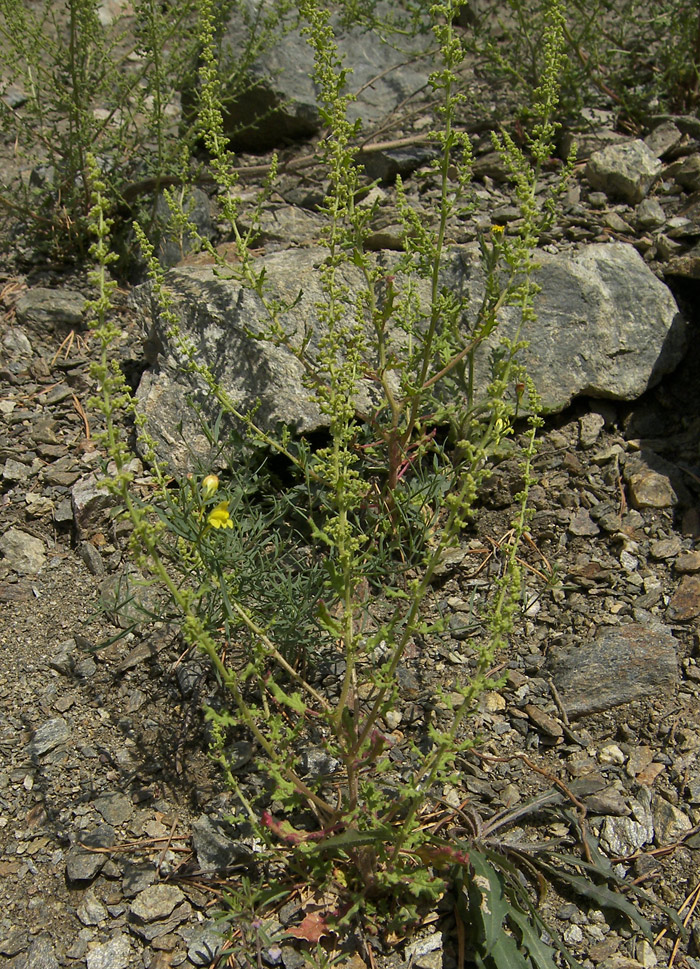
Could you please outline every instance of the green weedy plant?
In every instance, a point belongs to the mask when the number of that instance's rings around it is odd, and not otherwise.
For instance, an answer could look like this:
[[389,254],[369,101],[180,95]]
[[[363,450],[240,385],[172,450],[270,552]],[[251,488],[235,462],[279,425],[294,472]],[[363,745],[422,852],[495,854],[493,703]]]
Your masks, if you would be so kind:
[[[209,709],[213,754],[238,799],[240,814],[267,844],[259,864],[275,874],[275,889],[247,887],[243,912],[278,897],[285,884],[305,882],[327,899],[316,929],[360,919],[383,930],[407,928],[453,884],[480,885],[493,869],[470,841],[458,845],[422,820],[444,784],[458,784],[457,762],[474,743],[466,721],[483,691],[497,685],[489,672],[510,631],[522,587],[516,548],[528,521],[527,498],[538,424],[536,391],[517,363],[519,333],[496,348],[489,387],[475,387],[475,358],[498,326],[504,306],[516,306],[524,323],[532,318],[534,251],[539,231],[553,219],[553,200],[543,208],[536,203],[537,173],[552,146],[562,39],[562,3],[552,0],[545,45],[546,67],[536,94],[528,159],[505,134],[498,141],[515,183],[524,229],[512,239],[497,227],[481,245],[487,280],[485,296],[466,332],[465,307],[443,283],[447,223],[462,202],[470,174],[470,145],[454,124],[460,102],[456,71],[463,53],[452,24],[460,3],[442,0],[430,9],[443,62],[430,79],[441,100],[435,177],[441,190],[433,227],[417,222],[399,185],[408,249],[387,275],[364,250],[368,213],[357,204],[363,182],[353,147],[356,131],[346,118],[345,68],[339,62],[327,11],[314,0],[300,2],[329,134],[323,146],[329,182],[322,302],[317,306],[318,330],[299,339],[285,331],[283,308],[248,254],[249,237],[237,232],[232,163],[223,137],[210,2],[202,0],[202,129],[241,254],[237,276],[257,293],[270,322],[254,337],[285,345],[304,365],[306,385],[328,423],[328,444],[315,450],[286,431],[276,436],[257,427],[254,414],[240,413],[181,336],[162,272],[142,231],[156,298],[189,371],[201,378],[244,434],[218,475],[197,473],[172,489],[151,448],[155,485],[147,500],[132,491],[126,451],[116,435],[116,412],[130,405],[119,372],[109,365],[109,249],[103,185],[92,173],[94,249],[97,271],[96,331],[103,347],[98,377],[107,448],[117,468],[110,481],[133,525],[133,547],[139,563],[158,585],[188,644],[207,654],[222,688],[222,705]],[[436,695],[440,714],[416,743],[408,739],[404,764],[396,766],[386,723],[400,702],[397,675],[409,647],[443,629],[428,616],[431,584],[446,553],[457,544],[475,509],[479,487],[494,455],[513,434],[513,418],[522,399],[532,412],[521,453],[524,485],[500,577],[484,610],[484,634],[470,678]],[[551,966],[552,950],[531,929],[531,909],[517,892],[510,892],[508,929],[521,937],[523,966]],[[255,745],[258,768],[273,785],[261,801],[239,778],[228,745],[242,735]],[[259,499],[260,479],[269,480],[266,452],[288,460],[295,483],[289,489],[266,485],[267,505]],[[303,753],[310,743],[322,749],[329,772],[316,778],[305,775]],[[335,690],[320,685],[315,671],[325,659],[339,672]],[[488,931],[480,964],[506,967]],[[355,403],[361,380],[369,382],[375,403],[363,414]],[[480,893],[460,890],[461,905],[482,905]],[[371,588],[381,591],[381,608],[369,611]],[[289,575],[281,610],[277,576]],[[256,580],[260,571],[270,571],[269,585]],[[238,903],[231,893],[232,920]]]
[[[568,55],[560,73],[561,98],[560,113],[572,117],[596,100],[600,100],[642,122],[660,110],[687,111],[696,106],[700,92],[700,13],[696,5],[679,0],[664,0],[651,6],[640,0],[572,0],[567,4],[564,33]],[[544,61],[539,41],[548,11],[548,0],[508,0],[504,3],[494,1],[487,7],[482,7],[474,25],[473,50],[482,57],[485,68],[506,82],[527,115],[527,93],[540,77]]]
[[[134,0],[133,7],[110,24],[102,23],[98,0],[70,0],[62,6],[47,0],[35,11],[22,0],[0,0],[0,128],[13,139],[20,162],[28,164],[18,180],[7,182],[0,178],[0,207],[36,231],[37,238],[65,259],[85,256],[91,200],[87,155],[91,151],[112,204],[136,214],[153,239],[160,233],[157,204],[161,187],[193,181],[201,170],[195,158],[199,130],[187,113],[187,105],[198,73],[200,41],[196,27],[199,20],[200,0],[181,0],[169,6],[156,0]],[[291,6],[290,0],[258,5],[255,11],[241,0],[225,0],[210,16],[212,43],[207,49],[217,68],[222,56],[220,31],[233,6],[240,7],[246,24],[245,49],[222,85],[227,97],[243,96],[249,83],[246,70],[252,59],[277,38]],[[184,117],[178,123],[176,105],[182,99]]]
[[0,125],[14,138],[20,158],[42,163],[42,167],[32,180],[28,171],[18,183],[0,185],[0,205],[22,217],[63,256],[81,256],[87,243],[88,214],[91,204],[87,155],[90,151],[100,167],[107,192],[115,202],[134,179],[149,179],[157,189],[158,180],[180,169],[181,146],[175,140],[169,105],[179,95],[185,77],[192,72],[197,50],[191,28],[197,0],[184,0],[165,13],[157,0],[135,0],[132,21],[127,15],[106,26],[100,19],[98,0],[71,0],[63,6],[47,2],[35,12],[20,0],[1,0],[0,5],[0,64],[4,80],[3,95],[10,83],[22,90],[26,100],[14,109],[5,98],[0,99]]

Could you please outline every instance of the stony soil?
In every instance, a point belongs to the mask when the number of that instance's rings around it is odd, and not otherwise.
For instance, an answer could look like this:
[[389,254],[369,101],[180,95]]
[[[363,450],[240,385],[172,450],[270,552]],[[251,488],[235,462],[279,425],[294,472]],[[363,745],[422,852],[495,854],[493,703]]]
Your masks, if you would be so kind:
[[[93,386],[88,367],[96,347],[80,323],[78,293],[89,293],[84,277],[42,260],[25,240],[3,267],[0,459],[3,464],[0,518],[0,750],[0,958],[14,969],[50,969],[60,966],[100,969],[210,965],[219,942],[214,919],[226,882],[239,883],[246,864],[235,863],[236,838],[222,820],[234,810],[232,796],[207,758],[201,702],[217,689],[196,658],[185,654],[176,629],[157,623],[124,630],[109,609],[129,562],[123,534],[112,525],[90,485],[103,457],[93,441],[98,419],[85,408]],[[584,966],[606,969],[700,965],[693,909],[698,897],[695,831],[700,821],[698,614],[700,610],[700,334],[693,316],[694,281],[672,280],[692,327],[687,356],[677,371],[633,405],[583,399],[546,423],[537,460],[530,538],[526,544],[527,594],[510,647],[500,660],[508,674],[506,687],[483,698],[473,726],[485,740],[461,765],[462,786],[442,793],[448,805],[467,803],[482,818],[552,789],[556,779],[569,791],[585,778],[593,792],[584,798],[590,830],[630,876],[688,919],[689,937],[675,950],[676,934],[650,906],[644,909],[660,934],[653,946],[600,909],[551,893],[543,908]],[[471,608],[486,597],[499,567],[498,547],[509,529],[518,468],[505,461],[494,471],[473,530],[436,584],[430,607],[450,615],[450,634],[424,643],[407,660],[396,740],[417,732],[433,705],[435,687],[466,676],[473,653]],[[548,243],[569,247],[583,240],[621,238],[655,257],[659,248],[635,223],[630,206],[609,204],[587,186],[580,170],[569,192],[566,215]],[[427,919],[416,939],[386,948],[363,941],[343,965],[456,967],[457,941],[452,915],[442,911]],[[513,219],[484,144],[476,188],[481,207],[473,222]],[[125,289],[118,308],[125,335],[119,353],[130,377],[143,365],[143,351]],[[252,964],[302,966],[303,946],[288,941],[247,952]],[[55,291],[47,309],[17,318],[17,299],[38,286]],[[519,833],[543,839],[564,833],[553,818],[525,815]],[[566,671],[567,648],[594,645],[602,650],[579,662],[581,679]],[[282,925],[299,924],[300,905],[278,914]],[[669,219],[679,209],[678,193],[662,197]],[[301,196],[298,179],[282,185],[292,202]],[[629,635],[637,660],[627,663]]]

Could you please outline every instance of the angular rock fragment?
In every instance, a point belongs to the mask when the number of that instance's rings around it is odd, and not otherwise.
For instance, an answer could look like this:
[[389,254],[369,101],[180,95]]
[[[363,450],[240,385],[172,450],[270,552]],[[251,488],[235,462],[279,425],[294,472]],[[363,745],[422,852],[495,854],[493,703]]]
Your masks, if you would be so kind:
[[642,697],[673,689],[677,681],[678,672],[677,643],[667,628],[661,625],[650,627],[636,623],[603,629],[593,640],[561,654],[556,654],[548,661],[554,682],[569,717],[578,718],[586,714],[609,709]]
[[29,752],[32,756],[40,756],[52,750],[70,738],[70,728],[63,718],[54,718],[47,721],[37,728],[30,743],[28,748]]
[[639,139],[609,146],[592,154],[586,167],[586,176],[593,187],[605,192],[609,197],[621,198],[631,204],[637,204],[644,198],[662,166],[655,154]]
[[657,845],[662,846],[675,843],[683,838],[694,827],[688,816],[667,800],[659,795],[655,795],[652,800],[651,808]]
[[87,300],[81,293],[66,288],[52,289],[41,287],[33,287],[19,297],[16,304],[16,315],[19,323],[36,332],[50,335],[57,329],[78,329],[82,327],[85,307]]
[[20,574],[36,574],[46,565],[46,556],[42,540],[15,527],[10,527],[0,539],[0,553],[3,557],[4,565]]
[[131,910],[134,915],[143,922],[152,922],[166,918],[171,915],[175,908],[185,900],[185,896],[177,886],[164,884],[155,884],[141,891],[132,904]]
[[193,823],[192,830],[193,845],[197,858],[197,862],[201,871],[211,873],[224,870],[232,865],[251,860],[250,848],[234,837],[231,825],[224,821],[215,819],[203,814]]
[[66,860],[66,876],[69,882],[77,883],[92,881],[104,867],[109,857],[108,852],[91,850],[90,849],[112,848],[116,841],[116,835],[114,829],[109,825],[103,824],[93,831],[82,835],[80,844],[73,846],[68,853]]
[[700,575],[684,575],[670,601],[667,609],[666,616],[670,621],[680,622],[692,619],[700,615]]
[[126,934],[121,933],[114,936],[108,941],[93,948],[87,955],[87,969],[128,969],[131,953],[131,947],[129,939]]

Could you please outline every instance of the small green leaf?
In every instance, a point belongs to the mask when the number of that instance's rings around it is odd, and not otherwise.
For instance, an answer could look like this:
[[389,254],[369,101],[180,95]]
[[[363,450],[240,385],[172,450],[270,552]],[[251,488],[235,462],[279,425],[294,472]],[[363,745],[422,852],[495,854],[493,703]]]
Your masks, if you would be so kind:
[[292,693],[286,693],[280,688],[273,678],[269,678],[266,685],[276,700],[302,716],[307,712],[307,708],[301,696],[298,692]]
[[393,832],[389,826],[382,826],[369,831],[360,831],[356,829],[350,829],[322,841],[319,846],[325,849],[345,850],[373,844],[380,842],[391,842]]

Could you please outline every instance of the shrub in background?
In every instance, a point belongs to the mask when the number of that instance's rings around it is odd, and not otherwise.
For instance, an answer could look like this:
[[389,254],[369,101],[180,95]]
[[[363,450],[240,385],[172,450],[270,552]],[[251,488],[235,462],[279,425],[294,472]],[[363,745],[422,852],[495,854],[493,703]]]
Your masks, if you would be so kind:
[[[651,5],[641,0],[572,0],[566,5],[564,30],[567,58],[562,66],[560,111],[567,117],[576,118],[581,109],[597,102],[615,108],[643,123],[648,116],[663,110],[680,111],[692,110],[698,103],[700,70],[700,12],[697,6],[680,0],[662,0]],[[527,93],[542,73],[544,56],[538,42],[547,16],[548,0],[479,0],[474,20],[473,50],[479,54],[486,70],[508,82],[510,96],[527,108]]]

